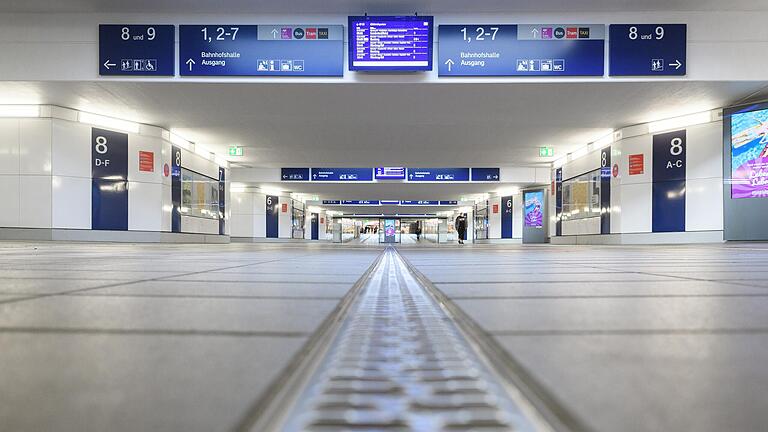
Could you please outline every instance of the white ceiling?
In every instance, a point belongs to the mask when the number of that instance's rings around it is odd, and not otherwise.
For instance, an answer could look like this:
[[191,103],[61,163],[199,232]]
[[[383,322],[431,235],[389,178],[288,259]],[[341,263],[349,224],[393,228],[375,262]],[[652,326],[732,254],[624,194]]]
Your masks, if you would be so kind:
[[245,156],[237,162],[256,167],[319,166],[533,166],[549,162],[538,157],[538,146],[552,146],[559,157],[603,136],[612,130],[630,125],[724,106],[760,91],[766,86],[766,82],[699,82],[681,81],[563,83],[453,83],[365,84],[357,83],[315,84],[290,82],[270,83],[129,82],[106,81],[92,82],[0,82],[0,103],[39,103],[54,104],[166,127],[220,154],[226,154],[227,146],[233,144],[245,146]]
[[364,12],[373,13],[469,13],[577,11],[582,12],[649,11],[768,10],[768,4],[763,0],[547,0],[407,0],[217,0],[28,0],[3,0],[0,4],[0,12],[67,12],[90,13],[128,12],[149,13],[211,13],[306,14],[355,14]]

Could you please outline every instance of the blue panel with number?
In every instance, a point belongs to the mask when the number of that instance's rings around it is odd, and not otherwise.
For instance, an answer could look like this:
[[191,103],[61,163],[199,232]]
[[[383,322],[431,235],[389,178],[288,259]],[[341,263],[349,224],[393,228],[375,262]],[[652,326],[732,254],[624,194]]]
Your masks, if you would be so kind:
[[470,175],[470,168],[407,168],[407,180],[413,182],[451,182],[455,181],[460,182],[465,181],[469,181]]
[[496,182],[500,180],[500,168],[472,168],[471,173],[471,181],[490,182]]
[[338,200],[324,200],[322,201],[323,205],[340,205],[342,201]]
[[304,26],[284,25],[243,25],[223,24],[221,25],[180,25],[179,30],[179,68],[181,76],[343,76],[343,25]]
[[174,50],[175,46],[175,27],[171,25],[99,25],[99,75],[104,76],[175,76]]
[[311,175],[312,181],[328,181],[351,182],[368,182],[373,181],[373,168],[311,168]]
[[458,201],[439,201],[439,205],[443,206],[444,205],[452,206],[454,205],[458,205]]
[[609,75],[614,76],[683,76],[687,73],[686,66],[687,24],[623,24],[621,25],[610,25],[609,56]]
[[281,168],[281,181],[310,181],[310,168]]
[[438,68],[439,76],[604,76],[604,57],[605,25],[500,25],[486,24],[484,25],[439,25],[439,59]]

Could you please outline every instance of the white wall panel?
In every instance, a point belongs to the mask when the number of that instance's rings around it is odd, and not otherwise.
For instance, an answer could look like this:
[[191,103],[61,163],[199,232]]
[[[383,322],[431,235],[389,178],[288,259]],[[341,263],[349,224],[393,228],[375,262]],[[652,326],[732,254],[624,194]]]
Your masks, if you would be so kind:
[[254,233],[255,223],[253,214],[233,214],[230,223],[231,230],[229,234],[233,237],[254,237]]
[[513,238],[522,239],[523,227],[523,198],[521,193],[517,195],[513,196]]
[[20,226],[32,228],[52,228],[52,176],[20,176]]
[[563,180],[567,180],[576,176],[599,169],[601,165],[601,159],[600,161],[601,152],[597,150],[563,165]]
[[91,131],[92,127],[89,125],[54,119],[53,122],[53,133],[52,137],[53,141],[52,154],[53,174],[59,176],[91,178]]
[[[501,232],[502,214],[504,210],[501,201],[501,197],[493,197],[489,199],[489,220],[488,237],[491,239],[497,239],[501,238]],[[498,211],[495,213],[493,212],[494,206],[497,206]]]
[[0,175],[0,197],[2,197],[2,206],[0,206],[0,227],[18,227],[20,219],[20,199],[20,190],[19,186],[20,178],[18,175]]
[[[163,159],[162,154],[163,140],[156,137],[149,137],[132,134],[129,137],[128,164],[128,177],[129,181],[149,183],[158,183],[162,182],[163,176]],[[154,155],[153,172],[148,172],[139,171],[139,151],[152,152]]]
[[20,174],[25,175],[51,175],[52,171],[52,119],[22,119],[20,122],[20,145],[19,149],[20,157]]
[[162,209],[161,230],[164,232],[171,232],[172,228],[172,223],[171,223],[173,207],[172,198],[172,191],[170,185],[162,184]]
[[140,231],[161,231],[163,214],[162,209],[163,195],[163,184],[157,183],[129,182],[128,189],[128,196],[129,200],[128,207],[129,214],[128,221],[128,229]]
[[[687,179],[709,178],[722,178],[723,172],[723,150],[722,121],[702,125],[694,126],[687,129],[686,170],[686,175]],[[722,194],[718,197],[722,200]]]
[[182,167],[212,178],[218,179],[218,172],[219,166],[215,163],[193,152],[182,149]]
[[255,211],[254,200],[254,194],[249,192],[234,192],[230,194],[231,210],[232,214],[248,214],[253,215]]
[[219,230],[219,224],[218,220],[212,219],[193,217],[185,216],[181,215],[181,231],[184,233],[211,234],[218,234]]
[[73,177],[53,176],[52,199],[52,224],[53,228],[87,229],[91,229],[91,203],[92,181],[90,178],[79,178]]
[[[643,135],[622,140],[615,144],[617,148],[621,153],[618,161],[619,165],[619,178],[622,185],[645,183],[651,183],[653,179],[652,176],[652,135]],[[643,174],[629,176],[629,156],[636,154],[644,154],[644,170]]]
[[652,228],[652,209],[651,205],[652,187],[652,183],[641,183],[637,184],[626,184],[621,186],[622,190],[621,213],[621,225],[623,233],[630,233],[651,232]]
[[[279,218],[278,219],[278,238],[292,238],[292,205],[289,197],[280,196],[278,203]],[[285,207],[286,211],[282,211]]]
[[723,184],[721,178],[705,178],[703,179],[688,179],[686,182],[686,231],[696,231],[719,230],[723,230]]
[[19,174],[19,169],[20,161],[19,156],[20,130],[20,123],[18,119],[0,119],[0,175],[7,174]]

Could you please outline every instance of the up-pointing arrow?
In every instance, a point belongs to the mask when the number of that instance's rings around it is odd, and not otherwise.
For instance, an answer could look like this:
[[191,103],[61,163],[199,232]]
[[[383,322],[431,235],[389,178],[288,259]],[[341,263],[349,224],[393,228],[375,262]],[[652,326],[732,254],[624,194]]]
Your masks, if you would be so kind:
[[110,70],[110,67],[116,66],[116,64],[115,63],[111,63],[109,59],[102,65],[108,70]]
[[445,63],[447,65],[448,71],[449,73],[452,69],[452,65],[454,64],[454,61],[453,60],[449,58]]
[[538,28],[533,28],[532,31],[533,37],[534,39],[538,38],[539,31]]
[[276,39],[277,37],[278,32],[276,28],[275,30],[274,27],[271,32],[273,36],[273,39]]
[[192,71],[192,67],[195,63],[195,61],[193,59],[189,58],[186,62],[189,68],[189,71]]

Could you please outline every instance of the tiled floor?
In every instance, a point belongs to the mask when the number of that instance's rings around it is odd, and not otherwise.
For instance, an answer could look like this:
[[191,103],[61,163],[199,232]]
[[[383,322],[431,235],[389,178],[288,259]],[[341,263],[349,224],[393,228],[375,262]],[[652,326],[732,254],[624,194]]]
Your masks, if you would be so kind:
[[[209,245],[127,245],[44,243],[0,243],[0,431],[226,431],[235,429],[267,388],[380,253],[380,248],[289,244]],[[542,246],[402,247],[400,252],[482,327],[564,408],[594,431],[765,431],[768,415],[768,244],[733,245],[604,247]]]
[[589,428],[598,431],[765,431],[768,419],[768,285],[765,270],[768,266],[768,244],[718,246],[586,247],[529,246],[432,250],[403,249],[402,253],[516,359],[534,379]]
[[51,431],[230,431],[241,421],[265,389],[378,256],[380,251],[283,245],[109,245],[45,243],[40,244],[0,243],[0,431]]

